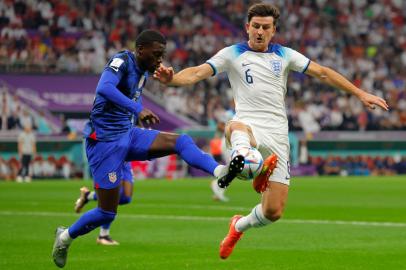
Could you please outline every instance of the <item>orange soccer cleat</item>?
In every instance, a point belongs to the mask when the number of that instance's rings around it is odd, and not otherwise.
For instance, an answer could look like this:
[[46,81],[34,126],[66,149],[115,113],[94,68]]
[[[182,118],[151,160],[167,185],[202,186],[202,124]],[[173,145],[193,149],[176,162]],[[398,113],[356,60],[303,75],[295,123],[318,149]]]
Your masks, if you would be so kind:
[[234,216],[233,216],[230,222],[229,229],[229,231],[227,235],[223,240],[220,245],[220,256],[223,260],[224,259],[228,258],[231,254],[236,244],[243,234],[243,232],[240,232],[236,231],[235,226],[236,222],[243,216],[239,215],[236,215]]
[[271,155],[265,159],[263,167],[261,172],[253,181],[253,188],[257,191],[255,192],[261,193],[265,191],[267,187],[269,182],[269,178],[273,172],[276,167],[278,159],[278,157],[274,154]]

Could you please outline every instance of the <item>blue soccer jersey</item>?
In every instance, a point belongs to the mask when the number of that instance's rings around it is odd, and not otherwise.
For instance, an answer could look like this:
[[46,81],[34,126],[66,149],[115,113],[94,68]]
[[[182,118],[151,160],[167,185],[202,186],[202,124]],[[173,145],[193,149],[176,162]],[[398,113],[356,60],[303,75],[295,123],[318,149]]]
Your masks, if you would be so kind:
[[97,86],[95,99],[93,105],[90,116],[90,121],[86,126],[84,132],[84,136],[103,141],[112,141],[117,139],[129,131],[132,126],[132,120],[133,115],[137,116],[142,110],[142,103],[141,98],[142,90],[148,77],[148,72],[141,70],[138,66],[133,53],[129,51],[122,51],[112,57],[105,67]]

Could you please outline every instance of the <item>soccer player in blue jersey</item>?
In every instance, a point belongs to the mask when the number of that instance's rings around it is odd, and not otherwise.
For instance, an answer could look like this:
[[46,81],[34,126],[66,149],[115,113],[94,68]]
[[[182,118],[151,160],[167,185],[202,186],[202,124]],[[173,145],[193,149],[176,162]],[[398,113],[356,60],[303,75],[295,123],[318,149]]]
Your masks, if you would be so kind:
[[[133,187],[134,182],[131,167],[129,162],[126,162],[123,170],[120,190],[120,194],[119,205],[124,205],[128,204],[132,201]],[[97,193],[84,186],[80,190],[80,195],[76,202],[74,208],[76,213],[80,213],[83,207],[90,201],[98,201]],[[101,245],[119,245],[119,242],[111,238],[110,233],[110,227],[112,222],[110,222],[101,225],[99,234],[96,240],[97,243]]]
[[131,119],[134,115],[141,121],[153,124],[159,122],[159,118],[152,112],[142,106],[141,93],[149,74],[154,72],[161,64],[165,51],[166,40],[161,33],[153,30],[145,30],[136,37],[136,52],[124,51],[115,54],[107,64],[101,76],[96,89],[96,95],[90,116],[90,120],[85,129],[86,147],[86,152],[98,199],[98,206],[82,215],[77,221],[67,228],[61,227],[57,228],[52,254],[54,262],[58,267],[65,267],[68,249],[72,241],[79,236],[83,235],[104,224],[111,223],[115,218],[120,198],[120,190],[123,167],[126,161],[152,159],[173,154],[177,154],[190,165],[211,174],[217,178],[219,182],[229,182],[243,169],[245,159],[241,156],[234,157],[228,165],[220,165],[209,155],[198,148],[190,136],[133,127]]
[[[334,70],[316,63],[300,53],[290,48],[271,42],[271,38],[275,35],[277,22],[280,16],[279,9],[269,3],[258,3],[251,6],[248,11],[245,28],[249,40],[224,48],[206,62],[198,66],[187,68],[173,75],[173,69],[162,66],[155,72],[154,77],[165,83],[175,86],[191,85],[218,73],[226,72],[230,82],[236,107],[236,116],[226,124],[226,138],[233,151],[244,148],[257,147],[264,159],[264,170],[253,180],[253,186],[256,191],[262,194],[262,199],[247,216],[235,215],[231,220],[228,233],[220,245],[220,257],[224,259],[228,258],[244,232],[251,228],[257,228],[269,225],[280,219],[287,202],[290,180],[288,121],[284,99],[287,91],[287,84],[288,74],[292,71],[304,73],[318,79],[322,82],[345,91],[356,96],[365,107],[372,109],[378,107],[388,111],[388,106],[385,100],[360,89]],[[223,187],[223,182],[218,184]]]

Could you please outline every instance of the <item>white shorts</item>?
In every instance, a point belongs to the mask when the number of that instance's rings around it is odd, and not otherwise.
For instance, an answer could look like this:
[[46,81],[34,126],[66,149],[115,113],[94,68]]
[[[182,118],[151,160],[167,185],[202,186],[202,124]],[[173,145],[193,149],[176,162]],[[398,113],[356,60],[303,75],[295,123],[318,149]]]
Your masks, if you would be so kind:
[[264,160],[269,156],[274,153],[277,155],[278,159],[277,165],[272,175],[270,176],[269,181],[281,183],[286,185],[290,185],[290,165],[289,161],[290,147],[288,136],[288,134],[280,134],[270,133],[269,131],[262,128],[255,127],[255,125],[249,124],[244,121],[238,119],[234,119],[230,121],[236,121],[244,123],[252,129],[253,135],[257,143],[257,148],[263,157]]

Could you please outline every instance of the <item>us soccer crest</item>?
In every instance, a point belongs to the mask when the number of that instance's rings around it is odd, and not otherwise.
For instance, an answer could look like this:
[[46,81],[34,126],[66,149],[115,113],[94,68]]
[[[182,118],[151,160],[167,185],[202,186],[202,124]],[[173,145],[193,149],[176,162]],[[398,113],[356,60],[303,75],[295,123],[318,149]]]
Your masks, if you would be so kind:
[[109,180],[110,182],[115,183],[117,181],[117,177],[116,172],[111,172],[108,174]]
[[282,71],[282,61],[280,60],[271,60],[271,69],[273,73],[277,76],[281,76],[280,75]]

